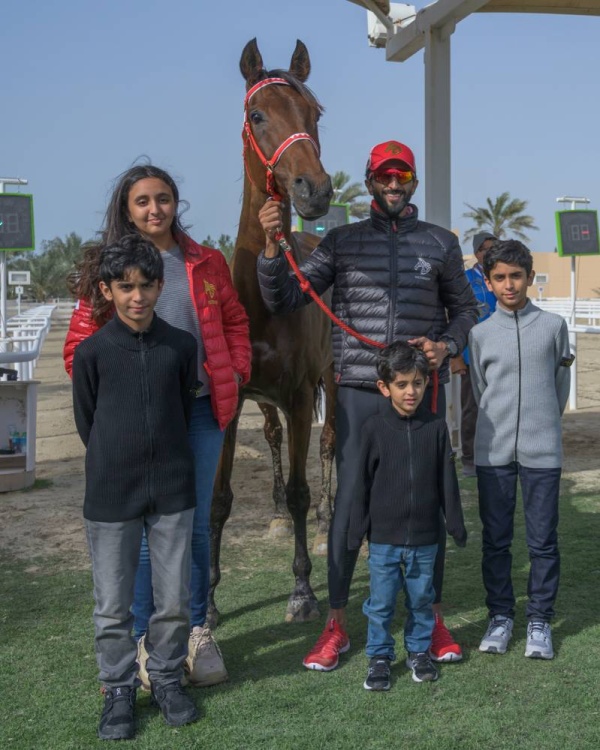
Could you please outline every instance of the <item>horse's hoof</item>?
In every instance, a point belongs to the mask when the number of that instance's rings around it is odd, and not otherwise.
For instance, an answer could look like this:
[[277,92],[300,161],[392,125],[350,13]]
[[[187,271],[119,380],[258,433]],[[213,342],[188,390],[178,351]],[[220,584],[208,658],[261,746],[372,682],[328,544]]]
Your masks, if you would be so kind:
[[292,536],[293,528],[291,521],[288,519],[279,517],[271,520],[268,532],[268,538],[279,538]]
[[317,601],[314,597],[299,598],[292,596],[288,601],[285,619],[286,623],[296,623],[312,621],[319,618],[320,614]]
[[314,541],[313,548],[313,554],[319,556],[327,556],[327,550],[328,538],[327,534],[317,534]]

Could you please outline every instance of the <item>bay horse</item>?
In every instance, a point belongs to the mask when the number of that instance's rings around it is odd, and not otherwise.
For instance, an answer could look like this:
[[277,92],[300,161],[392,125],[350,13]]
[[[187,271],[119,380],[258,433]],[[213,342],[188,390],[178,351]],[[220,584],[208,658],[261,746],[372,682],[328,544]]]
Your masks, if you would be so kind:
[[[255,38],[245,46],[240,58],[240,70],[246,82],[245,116],[243,137],[245,173],[242,207],[232,266],[233,283],[249,316],[252,348],[252,373],[250,382],[241,390],[237,415],[227,429],[214,491],[211,518],[211,580],[209,596],[208,622],[215,626],[219,615],[214,598],[215,589],[220,580],[220,547],[223,528],[232,508],[231,477],[238,421],[245,398],[258,402],[265,419],[265,434],[271,448],[275,473],[274,495],[275,509],[272,527],[287,517],[284,500],[292,520],[295,540],[293,567],[295,586],[288,600],[286,621],[305,621],[318,617],[317,601],[310,585],[311,564],[307,547],[307,515],[310,505],[310,492],[305,476],[315,396],[321,382],[326,391],[325,420],[320,443],[323,488],[317,512],[318,537],[325,538],[331,513],[331,476],[335,439],[334,416],[335,392],[330,322],[313,303],[287,315],[275,316],[268,312],[262,300],[257,278],[256,260],[265,244],[265,237],[257,213],[270,195],[282,198],[284,209],[283,232],[298,262],[307,256],[320,240],[312,235],[291,232],[291,204],[302,218],[315,219],[326,214],[333,192],[330,178],[319,159],[318,121],[323,109],[311,91],[304,85],[310,73],[310,59],[305,45],[298,39],[288,70],[265,70]],[[284,494],[281,460],[282,429],[277,410],[284,412],[288,432],[289,474]]]

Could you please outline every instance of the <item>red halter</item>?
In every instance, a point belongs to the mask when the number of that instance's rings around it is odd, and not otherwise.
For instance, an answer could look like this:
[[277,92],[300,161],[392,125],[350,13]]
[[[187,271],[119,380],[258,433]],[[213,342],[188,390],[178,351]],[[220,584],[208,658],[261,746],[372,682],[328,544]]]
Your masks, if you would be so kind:
[[318,154],[320,154],[319,146],[310,134],[303,132],[295,133],[287,137],[275,151],[269,160],[267,159],[257,142],[253,134],[249,119],[249,101],[255,93],[265,87],[273,84],[290,86],[289,82],[282,78],[273,77],[260,81],[249,89],[246,95],[244,105],[244,121],[242,137],[244,145],[243,156],[246,172],[251,180],[247,162],[247,149],[249,145],[266,169],[266,191],[271,196],[276,196],[274,177],[274,170],[285,151],[294,143],[301,140],[308,140],[313,146]]

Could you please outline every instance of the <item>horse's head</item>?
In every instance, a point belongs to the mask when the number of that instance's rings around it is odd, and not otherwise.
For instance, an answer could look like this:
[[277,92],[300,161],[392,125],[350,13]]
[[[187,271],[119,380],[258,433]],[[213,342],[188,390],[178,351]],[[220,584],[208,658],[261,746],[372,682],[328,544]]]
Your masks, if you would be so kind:
[[305,45],[298,39],[291,61],[289,71],[265,69],[255,38],[245,46],[240,61],[240,69],[247,83],[244,126],[244,155],[247,174],[253,184],[268,194],[278,194],[292,202],[299,215],[307,219],[318,218],[326,213],[333,193],[330,178],[324,170],[319,157],[318,121],[323,109],[313,94],[304,84],[310,72],[310,59]]

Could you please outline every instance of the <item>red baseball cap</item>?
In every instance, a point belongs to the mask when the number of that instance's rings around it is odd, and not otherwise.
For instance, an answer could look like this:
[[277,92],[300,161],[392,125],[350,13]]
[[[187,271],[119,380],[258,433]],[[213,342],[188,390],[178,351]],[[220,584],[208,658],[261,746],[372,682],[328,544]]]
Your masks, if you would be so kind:
[[401,161],[408,166],[410,170],[416,173],[415,160],[414,155],[411,149],[398,141],[391,140],[378,144],[372,148],[366,169],[368,173],[375,171],[388,162],[393,161]]

